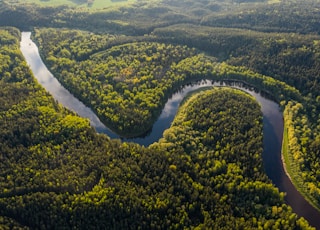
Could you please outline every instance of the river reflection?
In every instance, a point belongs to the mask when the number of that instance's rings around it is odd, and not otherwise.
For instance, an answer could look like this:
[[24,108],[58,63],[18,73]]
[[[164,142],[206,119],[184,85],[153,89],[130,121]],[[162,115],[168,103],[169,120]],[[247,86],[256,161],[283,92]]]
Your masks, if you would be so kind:
[[[283,121],[282,114],[279,108],[278,104],[266,97],[253,87],[237,82],[214,82],[207,80],[203,80],[195,83],[184,86],[169,99],[165,105],[160,116],[151,129],[144,137],[133,138],[129,139],[121,138],[125,141],[135,142],[145,146],[147,146],[157,141],[162,137],[164,130],[168,129],[176,114],[180,103],[188,93],[203,87],[216,86],[229,86],[243,90],[254,96],[261,106],[263,117],[263,133],[264,137],[263,144],[264,150],[262,155],[265,169],[268,176],[279,189],[281,191],[286,192],[286,202],[293,207],[294,212],[308,220],[310,224],[320,229],[320,216],[319,212],[308,203],[299,193],[295,188],[284,171],[281,156],[281,150],[283,130]],[[21,50],[34,75],[40,84],[60,103],[67,108],[77,113],[78,115],[89,119],[91,125],[95,128],[97,132],[106,134],[111,138],[120,138],[118,135],[111,131],[104,125],[101,122],[91,109],[87,107],[62,86],[47,69],[40,57],[36,44],[30,38],[31,32],[22,32],[21,46]]]
[[67,90],[62,86],[59,82],[49,71],[44,64],[39,54],[38,48],[34,42],[30,38],[32,32],[22,32],[22,37],[21,39],[20,48],[24,56],[34,75],[40,84],[60,103],[67,108],[77,113],[79,116],[87,118],[90,120],[90,124],[98,130],[106,128],[92,111],[76,98]]

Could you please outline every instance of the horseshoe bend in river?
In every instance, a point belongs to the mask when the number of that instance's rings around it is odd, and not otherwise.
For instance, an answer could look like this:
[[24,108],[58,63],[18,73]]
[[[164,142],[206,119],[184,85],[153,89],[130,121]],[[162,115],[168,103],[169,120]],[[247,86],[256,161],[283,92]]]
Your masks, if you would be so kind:
[[[284,170],[281,158],[281,153],[283,130],[283,118],[278,105],[274,102],[264,97],[251,87],[245,87],[243,84],[234,82],[231,86],[245,91],[254,96],[256,100],[260,103],[263,116],[263,162],[267,175],[278,188],[281,191],[286,193],[286,203],[292,207],[294,212],[308,220],[310,224],[320,230],[320,213],[303,198],[293,185]],[[75,112],[80,116],[85,117],[90,119],[90,124],[95,128],[97,132],[106,134],[111,138],[121,138],[105,127],[91,109],[87,107],[62,86],[57,80],[49,71],[44,64],[39,54],[38,48],[34,42],[30,39],[31,32],[22,32],[20,48],[24,56],[34,75],[38,81],[56,100],[69,109]],[[208,86],[212,86],[225,85],[221,82],[213,82],[206,80],[184,86],[180,91],[172,95],[166,104],[159,118],[154,124],[150,133],[145,137],[126,139],[122,140],[135,142],[146,146],[157,141],[162,137],[163,131],[170,127],[171,122],[174,118],[180,103],[187,93],[200,88]]]

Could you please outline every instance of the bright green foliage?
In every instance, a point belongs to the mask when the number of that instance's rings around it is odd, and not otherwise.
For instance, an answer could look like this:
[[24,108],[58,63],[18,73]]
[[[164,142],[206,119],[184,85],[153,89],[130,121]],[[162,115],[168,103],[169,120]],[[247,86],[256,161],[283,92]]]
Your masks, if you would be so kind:
[[[160,112],[170,93],[186,80],[186,76],[174,74],[175,65],[184,59],[196,54],[195,50],[186,47],[169,45],[153,42],[129,43],[112,47],[105,50],[102,47],[107,47],[117,38],[111,35],[99,36],[77,31],[44,29],[36,31],[37,41],[41,43],[42,50],[52,70],[61,82],[83,101],[95,110],[100,118],[113,129],[125,136],[141,134],[147,131]],[[93,44],[90,50],[86,44]],[[69,43],[70,37],[75,38]]]
[[[153,42],[125,43],[125,37],[119,37],[125,44],[111,46],[117,37],[109,35],[96,35],[78,31],[46,29],[37,30],[36,38],[40,45],[46,61],[59,80],[75,95],[96,111],[101,120],[118,133],[124,136],[136,136],[149,130],[151,126],[160,113],[161,109],[173,91],[177,90],[182,84],[204,78],[219,80],[230,79],[245,81],[271,93],[280,101],[286,98],[292,98],[298,100],[303,100],[298,90],[280,81],[270,77],[255,73],[243,67],[234,67],[225,63],[217,63],[215,58],[201,54],[185,46],[176,46]],[[86,48],[88,43],[93,45],[90,49]],[[82,44],[83,49],[74,44]],[[74,38],[70,43],[70,36]],[[96,43],[99,39],[102,43]]]
[[[169,41],[187,45],[192,45],[198,48],[209,52],[220,60],[226,61],[216,67],[215,71],[229,78],[242,80],[270,92],[285,110],[284,117],[288,133],[290,129],[289,143],[293,149],[287,152],[287,166],[292,168],[289,172],[299,190],[304,193],[313,204],[319,208],[319,158],[320,108],[319,99],[320,85],[319,58],[320,54],[319,43],[320,36],[313,34],[281,33],[269,33],[230,28],[230,29],[205,26],[185,25],[174,25],[155,29],[154,34]],[[312,5],[299,6],[300,17],[303,15],[304,7],[312,7]],[[305,28],[311,29],[304,22]]]
[[319,153],[319,147],[320,139],[317,133],[313,134],[310,128],[309,120],[305,114],[305,109],[301,103],[289,102],[284,111],[285,131],[283,146],[284,144],[283,150],[288,170],[293,179],[294,182],[300,190],[314,206],[319,207],[320,201],[320,190],[318,182],[320,178],[319,164],[320,164],[318,155]]
[[[160,140],[158,145],[168,146],[167,149],[182,148],[196,158],[201,167],[209,166],[213,173],[221,171],[225,162],[239,164],[241,165],[241,170],[251,178],[260,177],[260,173],[263,171],[261,163],[262,141],[262,131],[260,110],[257,104],[252,103],[252,97],[238,90],[221,88],[210,91],[205,91],[191,97],[180,109],[172,125],[172,127],[164,132],[164,138]],[[250,157],[250,166],[245,165],[249,160]],[[206,173],[209,171],[205,170],[201,173]]]
[[[48,64],[60,79],[72,92],[92,107],[107,125],[123,136],[135,136],[144,132],[149,129],[159,114],[162,107],[173,91],[184,83],[204,78],[218,80],[230,79],[244,81],[270,93],[274,99],[285,109],[287,104],[291,101],[302,105],[304,109],[300,112],[301,123],[298,119],[294,129],[296,138],[295,147],[304,154],[299,154],[299,162],[293,157],[294,151],[289,152],[292,156],[290,165],[300,165],[295,167],[297,176],[306,186],[302,186],[307,194],[313,194],[312,198],[317,205],[319,186],[318,159],[320,108],[318,92],[319,84],[319,35],[300,35],[256,32],[240,29],[224,29],[183,24],[156,29],[152,35],[168,43],[172,42],[182,44],[177,46],[154,42],[150,42],[151,37],[138,38],[141,42],[133,43],[130,36],[118,36],[90,34],[84,32],[63,30],[45,29],[38,30],[37,39],[42,46]],[[84,53],[91,39],[101,39],[101,43],[92,42],[92,49],[79,56],[69,43],[69,34],[77,34],[77,38],[84,41]],[[190,47],[194,46],[215,56],[209,56],[184,46]],[[171,142],[164,145],[170,146]],[[182,54],[173,55],[178,52]]]
[[[13,29],[0,30],[2,40],[9,40],[15,38],[10,49],[18,56],[11,56],[10,69],[20,68],[24,70],[23,76],[16,72],[11,72],[11,77],[0,80],[1,87],[0,122],[0,186],[0,228],[63,229],[116,229],[140,228],[149,229],[160,228],[164,229],[199,228],[222,229],[235,228],[267,228],[271,226],[290,229],[309,228],[304,219],[299,219],[284,202],[283,197],[269,182],[262,170],[261,163],[262,129],[260,109],[256,102],[249,96],[234,90],[221,89],[205,92],[195,99],[186,102],[172,127],[160,142],[152,147],[145,148],[138,145],[109,139],[103,135],[96,134],[87,120],[78,117],[61,107],[36,83],[18,51],[18,31]],[[170,142],[167,136],[172,136],[174,142]],[[190,141],[185,139],[186,135],[190,135]],[[5,75],[8,71],[3,71],[0,76]],[[1,54],[6,56],[9,51]]]
[[231,65],[241,66],[245,66],[261,74],[267,75],[284,82],[300,90],[303,94],[314,93],[318,93],[320,89],[319,78],[319,63],[318,59],[320,55],[319,42],[320,37],[313,34],[301,35],[302,34],[279,33],[266,33],[241,29],[230,28],[230,29],[205,26],[199,26],[187,24],[179,24],[155,29],[154,34],[160,38],[168,41],[195,47],[201,50],[208,52],[221,60],[226,62]]
[[[283,202],[283,198],[268,182],[261,168],[261,122],[257,107],[236,92],[219,91],[230,103],[210,99],[211,91],[187,103],[161,141],[148,149],[135,145],[110,141],[105,137],[94,133],[87,120],[78,117],[62,108],[35,83],[18,49],[19,30],[11,28],[0,29],[0,199],[0,228],[20,228],[24,225],[34,228],[89,228],[93,226],[104,228],[165,228],[252,229],[284,229],[289,228],[304,229],[308,227],[304,219],[298,219]],[[287,140],[286,149],[293,176],[316,206],[319,202],[320,97],[319,70],[320,45],[319,28],[319,0],[301,1],[259,1],[196,1],[164,0],[155,4],[151,1],[139,1],[134,5],[96,11],[63,7],[41,7],[4,0],[0,2],[0,25],[30,29],[37,25],[36,38],[43,57],[54,73],[67,88],[96,111],[103,121],[122,135],[133,136],[148,130],[171,94],[184,83],[205,78],[218,80],[229,79],[244,81],[269,92],[284,110]],[[242,113],[247,109],[239,106],[239,100],[251,108],[250,113]],[[81,29],[86,31],[63,29],[41,29],[45,27]],[[251,118],[248,122],[237,120],[238,116]],[[93,1],[76,1],[82,5]],[[43,6],[53,3],[42,1]]]

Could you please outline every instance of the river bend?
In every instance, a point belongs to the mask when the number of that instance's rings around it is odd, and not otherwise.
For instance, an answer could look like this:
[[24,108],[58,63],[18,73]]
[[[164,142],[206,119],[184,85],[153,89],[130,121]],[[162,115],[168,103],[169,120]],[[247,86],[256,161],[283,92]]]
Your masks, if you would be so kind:
[[[243,84],[234,82],[229,85],[247,92],[254,96],[261,106],[263,117],[263,133],[264,137],[263,142],[263,162],[267,175],[278,188],[281,191],[286,193],[286,202],[292,207],[294,212],[308,220],[310,224],[320,229],[320,213],[305,200],[293,185],[284,170],[281,158],[281,151],[283,132],[283,118],[278,104],[269,99],[264,97],[252,87],[243,86]],[[87,107],[60,84],[56,78],[52,75],[43,62],[39,54],[38,48],[35,43],[31,40],[31,32],[22,32],[22,36],[20,48],[26,60],[38,82],[60,103],[67,108],[77,113],[78,115],[89,119],[91,125],[95,128],[97,132],[106,134],[111,138],[121,138],[119,136],[107,128],[99,119],[90,108]],[[183,87],[170,98],[165,105],[160,116],[153,126],[149,133],[145,137],[141,137],[129,139],[122,139],[126,141],[132,141],[147,146],[157,141],[162,137],[163,131],[169,128],[175,116],[180,103],[186,95],[190,92],[203,87],[222,85],[226,85],[226,83],[218,82],[212,82],[208,80],[204,80],[196,83],[187,85]]]

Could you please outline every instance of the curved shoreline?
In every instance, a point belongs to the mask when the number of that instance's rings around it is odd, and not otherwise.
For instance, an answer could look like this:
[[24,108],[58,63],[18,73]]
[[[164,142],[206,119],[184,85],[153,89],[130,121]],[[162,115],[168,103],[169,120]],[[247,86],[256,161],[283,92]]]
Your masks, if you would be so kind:
[[319,212],[320,212],[320,209],[313,200],[312,197],[308,196],[304,190],[303,189],[303,184],[301,184],[292,178],[292,177],[289,172],[293,172],[292,167],[291,169],[290,164],[292,161],[288,158],[290,158],[287,148],[285,151],[284,146],[287,146],[287,143],[285,145],[284,142],[288,141],[287,136],[287,134],[285,134],[285,126],[284,126],[283,144],[282,145],[281,158],[283,165],[284,172],[285,172],[287,176],[300,194],[303,194],[303,196],[309,203],[311,205]]
[[[320,213],[317,211],[315,219],[313,214],[309,216],[306,210],[302,210],[300,206],[310,205],[307,210],[313,212],[310,207],[314,208],[302,195],[293,184],[292,179],[286,170],[286,166],[284,163],[282,151],[283,131],[283,118],[278,104],[262,97],[261,95],[253,91],[247,90],[237,84],[233,84],[233,88],[241,88],[253,95],[260,104],[266,103],[261,109],[263,114],[264,144],[263,162],[265,166],[265,170],[267,175],[280,190],[287,192],[287,203],[293,207],[298,197],[303,204],[299,203],[299,207],[292,209],[300,216],[304,216],[308,221],[314,225],[320,217]],[[90,124],[95,128],[97,132],[105,133],[111,138],[120,138],[120,136],[114,133],[105,126],[93,112],[91,109],[85,106],[77,99],[73,100],[74,96],[63,87],[61,85],[47,69],[40,58],[38,48],[30,39],[31,32],[22,32],[21,50],[32,70],[39,83],[51,93],[55,99],[66,107],[76,112],[80,116],[90,118]],[[165,105],[160,116],[151,129],[157,130],[161,128],[165,130],[170,126],[171,122],[167,122],[164,126],[160,118],[167,118],[168,112],[171,115],[177,112],[172,110],[173,105],[177,106],[182,100],[188,92],[192,91],[199,87],[197,84],[196,87],[190,86],[185,87],[183,92],[179,92],[173,95]],[[125,141],[130,141],[138,143],[142,145],[148,145],[159,139],[159,134],[162,138],[162,132],[158,131],[156,136],[154,136],[150,139],[146,139],[150,136],[142,138],[122,139]],[[212,86],[214,83],[204,79],[201,84],[202,87]],[[271,116],[277,116],[273,122]],[[28,59],[25,55],[31,55]],[[40,71],[47,71],[46,74]],[[264,135],[269,131],[269,135]],[[39,67],[40,63],[44,66]],[[49,73],[48,77],[44,75]],[[270,146],[275,143],[276,146]],[[317,227],[320,228],[319,222]],[[160,124],[156,123],[160,120]],[[274,175],[274,172],[279,173]],[[220,85],[221,83],[216,83]]]

